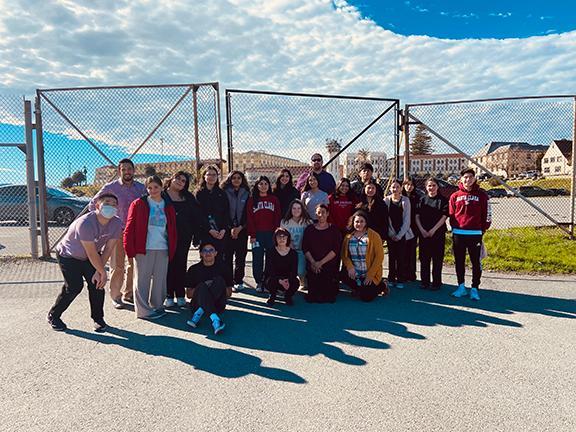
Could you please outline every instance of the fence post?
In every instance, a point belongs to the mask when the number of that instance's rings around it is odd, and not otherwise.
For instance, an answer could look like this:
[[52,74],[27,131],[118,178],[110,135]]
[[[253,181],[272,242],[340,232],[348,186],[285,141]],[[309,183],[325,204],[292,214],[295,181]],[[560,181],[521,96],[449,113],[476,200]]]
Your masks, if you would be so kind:
[[231,113],[231,94],[227,89],[225,93],[226,110],[227,132],[228,159],[228,168],[230,173],[234,169],[233,152],[232,124]]
[[223,169],[223,164],[222,141],[221,125],[220,102],[220,98],[219,85],[218,83],[214,85],[215,91],[214,97],[215,121],[215,125],[217,133],[218,148],[219,154],[219,158]]
[[26,174],[27,182],[28,204],[28,212],[31,258],[38,259],[38,249],[37,236],[38,232],[37,227],[36,195],[35,174],[34,165],[33,132],[31,100],[24,100],[25,141],[26,149]]
[[198,121],[198,116],[197,95],[198,87],[195,85],[193,85],[193,108],[194,122],[193,120],[194,128],[195,155],[195,162],[196,178],[199,182],[200,162],[199,138]]
[[43,137],[42,119],[40,95],[37,91],[37,95],[35,99],[35,111],[37,158],[38,180],[39,209],[41,241],[42,249],[42,257],[50,257],[50,248],[48,234],[48,227],[47,223],[48,217],[45,169]]
[[571,209],[570,238],[574,240],[575,223],[576,201],[576,135],[576,96],[573,99],[573,126],[572,147],[571,164],[572,168],[571,191]]
[[404,159],[403,157],[404,163],[404,170],[403,175],[404,179],[409,178],[410,172],[410,149],[409,145],[410,135],[409,127],[410,121],[409,110],[409,106],[405,104],[404,117]]
[[[400,138],[401,134],[399,132],[402,126],[400,123],[403,116],[400,107],[399,100],[395,104],[394,129],[394,159],[395,171],[394,176],[398,178],[398,169],[397,160],[399,152],[400,142]],[[392,170],[390,170],[390,178],[392,175]]]

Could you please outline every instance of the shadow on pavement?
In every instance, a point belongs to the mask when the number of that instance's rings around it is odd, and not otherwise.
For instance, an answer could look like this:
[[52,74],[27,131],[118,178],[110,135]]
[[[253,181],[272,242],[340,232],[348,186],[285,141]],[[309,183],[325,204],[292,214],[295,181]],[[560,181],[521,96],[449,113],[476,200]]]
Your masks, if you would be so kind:
[[262,366],[261,361],[258,357],[250,355],[231,349],[223,349],[213,348],[198,344],[191,341],[169,336],[144,335],[126,330],[114,328],[109,328],[106,334],[101,334],[72,329],[66,330],[67,334],[109,345],[115,345],[150,355],[178,360],[195,368],[215,375],[227,378],[236,378],[252,374],[273,380],[302,384],[306,382],[303,378],[296,374],[286,370]]

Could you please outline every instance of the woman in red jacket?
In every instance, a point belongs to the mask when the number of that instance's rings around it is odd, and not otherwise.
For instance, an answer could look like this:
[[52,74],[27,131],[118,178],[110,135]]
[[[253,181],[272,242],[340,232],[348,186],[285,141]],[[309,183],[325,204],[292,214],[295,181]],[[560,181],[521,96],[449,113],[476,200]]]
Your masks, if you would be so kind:
[[134,303],[137,318],[148,319],[157,319],[164,315],[163,304],[167,290],[166,284],[168,263],[175,254],[177,238],[175,209],[162,190],[162,181],[157,175],[146,178],[145,184],[148,194],[132,202],[129,208],[123,241],[127,256],[135,259],[136,264],[137,282],[134,293]]
[[329,222],[335,225],[340,230],[343,235],[346,233],[348,224],[350,217],[354,212],[355,208],[359,201],[355,193],[351,188],[351,184],[349,179],[343,177],[340,180],[334,193],[329,196]]
[[253,275],[257,285],[256,292],[264,292],[263,280],[264,266],[264,257],[267,251],[271,250],[274,246],[273,241],[273,234],[276,228],[280,225],[281,215],[281,210],[280,203],[277,197],[271,194],[271,187],[269,179],[265,176],[261,176],[255,184],[252,190],[252,196],[249,198],[246,209],[247,213],[247,229],[252,247],[252,261]]

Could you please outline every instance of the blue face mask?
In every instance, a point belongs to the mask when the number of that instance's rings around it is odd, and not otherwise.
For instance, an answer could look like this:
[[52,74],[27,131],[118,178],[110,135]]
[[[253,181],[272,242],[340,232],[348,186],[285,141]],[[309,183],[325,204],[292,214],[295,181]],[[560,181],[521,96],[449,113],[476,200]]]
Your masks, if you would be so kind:
[[107,219],[110,219],[117,215],[117,208],[113,206],[109,205],[103,205],[100,209],[100,215]]

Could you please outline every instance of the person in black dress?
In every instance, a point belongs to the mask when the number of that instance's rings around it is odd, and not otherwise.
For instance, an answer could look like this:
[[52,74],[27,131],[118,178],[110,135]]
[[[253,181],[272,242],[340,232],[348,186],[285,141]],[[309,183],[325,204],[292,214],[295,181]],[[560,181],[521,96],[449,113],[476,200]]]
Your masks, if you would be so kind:
[[270,297],[267,301],[267,305],[274,305],[279,291],[283,291],[286,304],[293,305],[293,296],[299,287],[299,281],[297,277],[298,265],[298,259],[296,251],[290,247],[291,239],[289,231],[283,228],[276,228],[273,238],[275,247],[267,252],[266,265],[264,273],[264,277],[266,285],[270,293]]
[[280,203],[281,210],[281,214],[284,215],[286,214],[289,208],[290,203],[294,200],[300,198],[300,192],[294,187],[292,173],[287,169],[285,168],[280,171],[276,180],[275,185],[273,189],[273,193],[278,199]]

